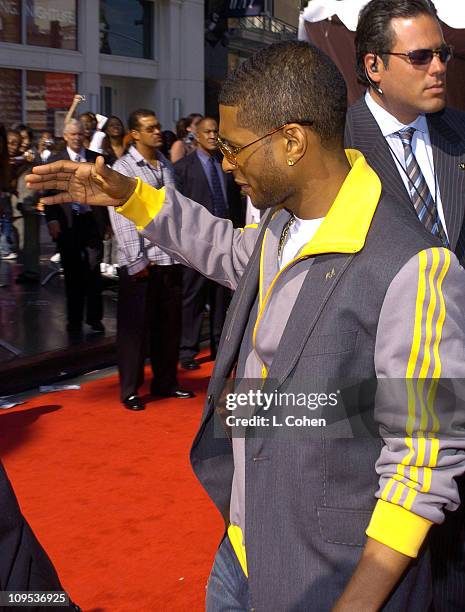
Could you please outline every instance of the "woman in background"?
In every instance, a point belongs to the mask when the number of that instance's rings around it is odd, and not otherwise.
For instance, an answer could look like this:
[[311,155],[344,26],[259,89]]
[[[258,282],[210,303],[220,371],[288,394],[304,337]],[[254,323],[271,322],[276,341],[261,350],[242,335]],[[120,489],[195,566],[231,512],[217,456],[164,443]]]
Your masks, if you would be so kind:
[[178,140],[172,145],[170,152],[170,158],[172,163],[175,163],[192,152],[196,149],[196,130],[198,125],[202,118],[202,115],[195,113],[191,113],[187,118],[183,118],[178,121],[176,125],[176,128]]
[[124,141],[125,133],[125,129],[123,123],[119,117],[115,116],[110,116],[105,126],[104,131],[106,136],[102,144],[102,151],[107,163],[111,165],[124,154],[126,149]]

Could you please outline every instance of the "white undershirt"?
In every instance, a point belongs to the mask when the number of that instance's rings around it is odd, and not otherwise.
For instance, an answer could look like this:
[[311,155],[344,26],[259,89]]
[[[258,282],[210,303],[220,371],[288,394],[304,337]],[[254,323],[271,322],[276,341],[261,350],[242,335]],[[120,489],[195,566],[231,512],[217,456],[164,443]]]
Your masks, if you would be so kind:
[[416,158],[437,208],[440,220],[447,235],[447,230],[438,182],[435,175],[433,154],[427,121],[424,114],[419,115],[413,122],[407,125],[402,123],[377,103],[367,90],[365,97],[367,105],[378,125],[389,146],[397,168],[409,195],[410,191],[409,181],[405,172],[405,160],[404,149],[401,139],[394,133],[409,127],[416,128],[412,140],[412,150]]
[[312,219],[306,220],[295,217],[295,221],[290,227],[285,244],[282,251],[281,260],[279,263],[280,269],[281,269],[294,259],[302,248],[311,241],[324,219],[325,218]]

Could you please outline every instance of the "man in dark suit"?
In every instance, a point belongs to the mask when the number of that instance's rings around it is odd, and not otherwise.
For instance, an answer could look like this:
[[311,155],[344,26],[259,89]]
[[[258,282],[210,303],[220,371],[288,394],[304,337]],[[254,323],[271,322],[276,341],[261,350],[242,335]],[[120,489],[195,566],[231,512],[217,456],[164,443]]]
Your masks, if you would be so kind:
[[451,49],[446,46],[435,8],[429,0],[373,0],[361,11],[356,37],[357,72],[359,79],[367,85],[369,91],[348,110],[345,138],[346,146],[361,150],[382,181],[385,192],[404,202],[407,208],[418,216],[422,223],[456,254],[461,264],[465,266],[465,113],[446,107],[446,77],[447,63],[451,56]]
[[[201,204],[217,217],[231,219],[235,226],[241,225],[242,205],[239,189],[231,176],[224,173],[221,166],[221,160],[218,154],[218,125],[215,119],[206,116],[197,126],[197,150],[175,163],[176,182],[178,190],[187,197]],[[180,362],[183,369],[194,370],[200,367],[195,358],[199,351],[199,347],[203,312],[207,301],[210,307],[210,341],[211,357],[215,360],[218,344],[231,295],[228,289],[206,278],[194,269],[185,267],[183,273],[182,332],[180,348]]]
[[[427,0],[372,0],[360,13],[356,36],[357,73],[360,81],[368,87],[367,93],[348,110],[345,137],[346,146],[360,150],[381,179],[384,192],[405,204],[406,211],[414,216],[456,254],[461,264],[465,266],[465,113],[446,107],[446,69],[452,50],[446,46],[434,6]],[[445,524],[432,529],[431,536],[432,566],[434,578],[435,611],[462,610],[465,599],[465,513],[463,507],[457,513],[447,514]],[[462,503],[465,499],[465,484],[462,477],[460,484]]]
[[[61,257],[64,274],[67,311],[67,331],[72,334],[81,334],[84,311],[86,308],[86,322],[94,333],[104,333],[104,327],[102,323],[103,311],[101,292],[100,264],[102,256],[103,238],[108,225],[108,216],[99,209],[77,203],[56,205],[46,209],[46,217],[50,236],[56,241]],[[78,121],[72,120],[65,126],[64,137],[67,147],[52,158],[56,160],[69,160],[82,162],[95,161],[97,154],[83,148],[84,134],[83,129]]]

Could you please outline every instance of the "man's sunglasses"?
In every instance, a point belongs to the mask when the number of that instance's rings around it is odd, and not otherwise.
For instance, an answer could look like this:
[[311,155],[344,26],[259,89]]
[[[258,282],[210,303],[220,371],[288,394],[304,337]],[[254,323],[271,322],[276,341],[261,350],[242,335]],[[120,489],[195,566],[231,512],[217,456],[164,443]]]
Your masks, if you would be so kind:
[[430,64],[434,56],[438,56],[441,62],[445,64],[453,57],[453,47],[449,45],[443,45],[436,49],[420,49],[404,53],[386,52],[379,53],[382,55],[390,55],[407,57],[410,63],[417,66]]
[[291,123],[297,123],[303,126],[312,126],[314,121],[290,121],[286,123],[262,136],[243,146],[235,146],[218,136],[217,139],[218,148],[223,155],[232,165],[237,166],[237,157],[240,152],[245,149],[269,136],[270,136],[281,130]]

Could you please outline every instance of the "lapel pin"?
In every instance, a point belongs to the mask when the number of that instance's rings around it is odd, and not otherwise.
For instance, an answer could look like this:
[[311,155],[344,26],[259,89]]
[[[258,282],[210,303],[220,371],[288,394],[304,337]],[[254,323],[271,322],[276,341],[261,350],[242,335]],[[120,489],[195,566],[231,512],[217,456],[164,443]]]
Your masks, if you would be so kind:
[[459,163],[458,167],[459,167],[460,170],[464,171],[465,169],[465,163]]
[[328,280],[334,277],[335,275],[335,271],[333,267],[332,270],[326,273],[326,280]]

